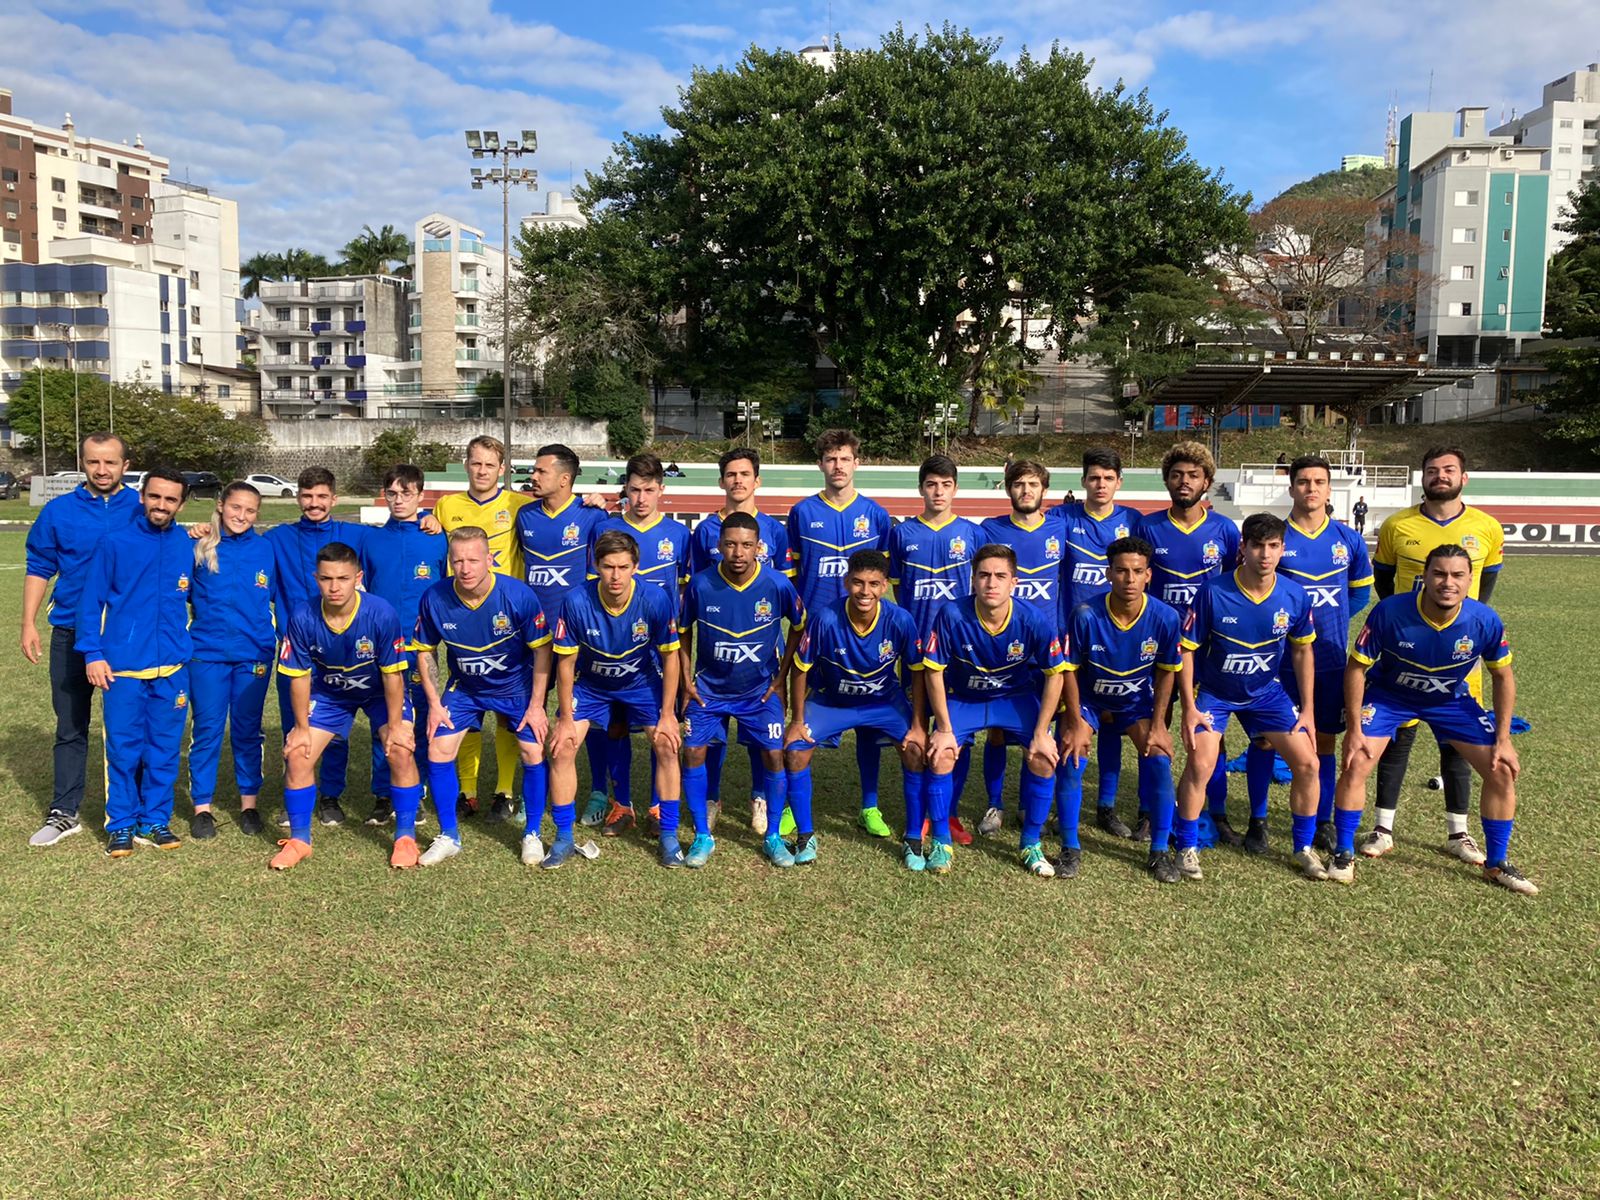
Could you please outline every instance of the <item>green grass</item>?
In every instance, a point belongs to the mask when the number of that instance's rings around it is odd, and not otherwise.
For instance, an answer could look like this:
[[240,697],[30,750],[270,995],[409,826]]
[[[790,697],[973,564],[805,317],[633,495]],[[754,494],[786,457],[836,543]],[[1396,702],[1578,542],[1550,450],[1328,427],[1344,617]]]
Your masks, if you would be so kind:
[[[1204,884],[1161,888],[1145,878],[1136,848],[1085,829],[1085,874],[1070,884],[1029,879],[995,842],[961,852],[949,878],[913,877],[853,826],[854,754],[818,755],[822,859],[814,869],[775,874],[737,822],[747,788],[742,754],[731,756],[719,850],[706,872],[661,872],[641,839],[605,842],[603,858],[549,875],[517,864],[514,830],[469,826],[465,854],[433,872],[390,873],[382,840],[359,828],[318,832],[316,858],[287,876],[267,872],[268,842],[242,838],[227,818],[216,841],[110,862],[96,830],[43,853],[24,846],[49,794],[50,720],[45,672],[10,654],[0,666],[0,913],[9,933],[0,945],[0,1196],[592,1196],[1589,1197],[1600,1193],[1600,976],[1590,669],[1600,560],[1516,558],[1496,594],[1511,629],[1529,734],[1519,740],[1526,773],[1514,857],[1545,889],[1532,901],[1501,893],[1434,851],[1443,824],[1419,760],[1401,814],[1397,854],[1360,869],[1353,889],[1302,883],[1285,863],[1286,796],[1275,788],[1272,859],[1210,852]],[[898,813],[897,772],[885,762],[885,808]],[[20,532],[6,532],[3,563],[20,561]],[[13,614],[22,572],[0,575]],[[365,743],[357,739],[352,783],[364,782]],[[98,780],[86,807],[99,823]],[[977,778],[964,807],[977,816]]]

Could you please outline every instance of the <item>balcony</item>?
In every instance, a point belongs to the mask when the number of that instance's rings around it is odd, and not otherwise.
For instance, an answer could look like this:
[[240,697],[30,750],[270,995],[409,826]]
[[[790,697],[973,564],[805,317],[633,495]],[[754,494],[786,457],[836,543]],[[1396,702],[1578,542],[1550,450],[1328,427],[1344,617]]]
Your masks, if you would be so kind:
[[261,329],[264,334],[283,334],[309,336],[312,331],[308,322],[293,320],[285,320],[269,319],[262,322]]
[[483,242],[474,239],[470,239],[463,237],[459,244],[459,250],[461,254],[479,257],[488,257]]
[[320,283],[312,286],[308,295],[315,299],[362,299],[364,295],[364,287],[361,283],[345,282],[343,283]]
[[409,319],[409,329],[417,329],[421,327],[422,323],[421,315],[418,313],[412,313]]
[[364,333],[368,327],[364,320],[346,321],[343,327],[347,333]]
[[352,401],[366,401],[368,392],[364,389],[348,389],[345,394],[346,399]]
[[468,348],[456,350],[456,357],[457,361],[480,361],[481,351],[476,348]]
[[479,324],[479,316],[476,314],[457,314],[456,319],[456,328],[476,328]]
[[331,360],[331,356],[321,355],[315,355],[309,358],[309,365],[314,368],[321,368],[327,365]]
[[119,205],[80,199],[78,207],[81,214],[107,219],[118,220],[123,216]]
[[269,354],[262,357],[261,364],[266,367],[308,369],[312,366],[312,362],[302,356],[274,354]]
[[478,293],[480,290],[480,281],[475,277],[463,277],[457,290],[463,292]]
[[451,240],[447,238],[440,239],[430,238],[424,240],[423,247],[424,252],[449,252],[452,248]]
[[309,325],[309,331],[313,334],[319,334],[331,331],[332,325],[332,321],[312,321]]
[[345,357],[345,363],[347,367],[354,368],[364,368],[368,357],[364,354],[352,354]]

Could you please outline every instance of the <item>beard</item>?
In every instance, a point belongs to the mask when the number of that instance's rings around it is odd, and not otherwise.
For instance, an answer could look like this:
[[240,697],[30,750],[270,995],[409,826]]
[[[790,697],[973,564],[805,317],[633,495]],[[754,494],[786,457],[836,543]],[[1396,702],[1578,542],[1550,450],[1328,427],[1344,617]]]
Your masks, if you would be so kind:
[[1464,485],[1459,483],[1453,485],[1437,482],[1431,485],[1424,485],[1425,497],[1431,501],[1442,501],[1447,502],[1455,500],[1460,496]]

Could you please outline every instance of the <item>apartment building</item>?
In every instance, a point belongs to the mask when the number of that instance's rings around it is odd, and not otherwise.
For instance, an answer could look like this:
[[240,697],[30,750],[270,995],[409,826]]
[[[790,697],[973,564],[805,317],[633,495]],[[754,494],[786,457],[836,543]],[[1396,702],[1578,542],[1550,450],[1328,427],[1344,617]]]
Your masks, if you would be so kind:
[[408,319],[409,284],[406,280],[385,276],[352,276],[260,284],[259,355],[260,396],[263,416],[332,418],[393,415],[386,408],[401,380],[401,371],[410,367]]
[[[1541,167],[1550,173],[1552,226],[1564,221],[1564,212],[1572,195],[1586,183],[1600,178],[1600,64],[1592,63],[1544,86],[1541,106],[1494,129],[1493,136],[1508,138],[1514,146],[1539,147]],[[1570,235],[1551,227],[1549,250],[1552,254],[1568,242]]]

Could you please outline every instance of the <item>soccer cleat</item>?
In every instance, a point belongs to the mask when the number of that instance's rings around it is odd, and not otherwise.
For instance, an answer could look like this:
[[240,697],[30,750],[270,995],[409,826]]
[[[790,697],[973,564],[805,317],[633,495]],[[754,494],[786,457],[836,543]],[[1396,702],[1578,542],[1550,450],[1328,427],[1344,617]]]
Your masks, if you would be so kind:
[[1197,849],[1193,847],[1188,847],[1178,852],[1176,859],[1176,869],[1183,878],[1198,881],[1204,878]]
[[715,847],[715,839],[709,834],[701,833],[694,838],[684,858],[684,865],[689,868],[696,869],[702,868],[709,862]]
[[1530,896],[1538,894],[1538,888],[1508,861],[1495,866],[1485,866],[1483,872],[1486,881],[1506,888],[1516,893]]
[[537,833],[527,833],[522,837],[520,845],[520,860],[523,865],[531,867],[541,865],[546,855],[546,851],[543,841]]
[[1240,847],[1243,843],[1243,838],[1231,825],[1225,816],[1212,817],[1218,843],[1227,845],[1231,847]]
[[661,866],[668,869],[675,869],[683,866],[685,862],[685,856],[677,837],[672,834],[661,838],[659,847],[660,861]]
[[1441,852],[1448,856],[1454,857],[1469,865],[1482,866],[1486,864],[1486,856],[1469,832],[1450,836],[1441,848]]
[[958,817],[952,815],[949,822],[953,844],[965,846],[971,845],[973,837]]
[[476,816],[478,811],[478,802],[475,795],[470,796],[464,792],[460,792],[457,798],[457,815],[461,818],[471,818]]
[[559,838],[550,846],[541,864],[542,869],[553,870],[558,869],[574,858],[577,853],[576,845],[571,837]]
[[367,827],[381,827],[386,826],[394,820],[394,812],[391,798],[386,796],[374,796],[371,812],[364,822]]
[[197,812],[191,817],[190,824],[191,838],[198,840],[210,839],[216,837],[216,825],[214,817],[210,810]]
[[1056,873],[1054,867],[1044,854],[1040,844],[1035,843],[1021,849],[1020,860],[1025,869],[1034,875],[1043,878],[1053,878]]
[[798,832],[793,815],[792,810],[786,807],[781,815],[777,834],[782,838],[791,838]]
[[941,842],[935,842],[926,859],[927,870],[935,874],[946,874],[952,869],[954,855],[952,846]]
[[1328,875],[1326,868],[1314,848],[1308,846],[1294,853],[1292,861],[1300,867],[1305,878],[1318,881],[1327,879]]
[[750,827],[753,832],[762,836],[766,834],[768,823],[767,804],[764,797],[753,796],[751,802],[751,810]]
[[[720,818],[722,810],[722,804],[720,800],[712,800],[707,803],[707,832],[713,833]],[[656,828],[659,833],[659,809],[657,805],[652,805],[650,811],[657,824]]]
[[608,837],[618,837],[632,828],[635,822],[635,816],[632,808],[612,802],[601,830],[602,835]]
[[1251,818],[1248,825],[1243,841],[1243,848],[1248,853],[1256,855],[1264,855],[1268,853],[1267,823],[1265,819]]
[[792,852],[779,834],[768,834],[765,838],[763,844],[763,853],[774,867],[781,868],[787,868],[795,866],[795,860]]
[[610,801],[606,793],[596,790],[592,790],[579,817],[579,824],[586,826],[598,826],[602,824],[609,807]]
[[874,837],[883,838],[888,838],[892,836],[892,831],[885,821],[879,808],[874,806],[860,810],[858,818],[858,823],[862,829]]
[[1058,855],[1051,860],[1057,878],[1064,879],[1074,878],[1080,873],[1082,853],[1081,849],[1063,847]]
[[507,793],[496,793],[487,819],[495,824],[515,818],[519,810],[519,805]]
[[125,829],[108,834],[109,838],[104,852],[108,857],[117,858],[127,857],[133,854],[135,849],[133,830]]
[[1318,823],[1312,845],[1320,853],[1332,855],[1336,852],[1337,848],[1336,830],[1334,824],[1330,821]]
[[812,864],[817,860],[819,846],[817,836],[813,833],[806,836],[796,847],[794,851],[794,861],[796,865],[807,865]]
[[319,798],[317,803],[316,816],[318,822],[325,826],[341,826],[345,820],[345,814],[337,798]]
[[237,827],[242,834],[249,836],[259,836],[264,830],[264,823],[258,809],[254,808],[248,808],[240,810]]
[[428,848],[420,855],[419,865],[423,867],[435,866],[460,853],[461,845],[457,839],[444,834],[439,834],[432,839]]
[[1355,856],[1350,853],[1340,852],[1334,854],[1326,869],[1326,878],[1331,881],[1347,885],[1352,884],[1354,879],[1354,868]]
[[1376,827],[1363,837],[1358,847],[1360,853],[1363,857],[1378,858],[1390,853],[1394,848],[1395,844],[1392,832],[1381,827]]
[[1181,882],[1182,876],[1171,852],[1152,851],[1147,858],[1146,871],[1159,883],[1167,884]]
[[286,830],[291,829],[291,822],[286,812],[280,812],[276,817],[275,822],[278,828]]
[[1151,824],[1149,816],[1141,813],[1137,820],[1133,835],[1133,840],[1144,842],[1152,841]]
[[52,809],[41,827],[29,838],[29,846],[44,848],[82,831],[82,825],[76,816]]
[[[659,803],[650,805],[647,811],[648,818],[647,825],[648,836],[653,839],[658,839],[661,835]],[[708,823],[710,823],[710,811],[708,805]],[[717,807],[720,811],[720,802]]]
[[175,850],[181,846],[181,841],[165,823],[136,829],[133,836],[138,844],[152,847],[163,850]]
[[992,837],[997,835],[1002,831],[1004,823],[1004,814],[1002,809],[992,806],[987,808],[977,827],[977,831],[981,836]]
[[1097,809],[1096,824],[1103,831],[1117,838],[1130,839],[1134,838],[1134,831],[1116,815],[1114,808],[1105,807]]
[[412,869],[419,865],[419,849],[415,838],[409,835],[396,838],[392,847],[389,866],[396,869]]
[[921,851],[919,843],[905,840],[902,844],[902,862],[907,869],[916,872],[920,872],[925,870],[927,862]]
[[312,856],[312,848],[310,844],[297,838],[289,838],[279,840],[280,851],[269,861],[269,868],[282,872],[290,869]]

